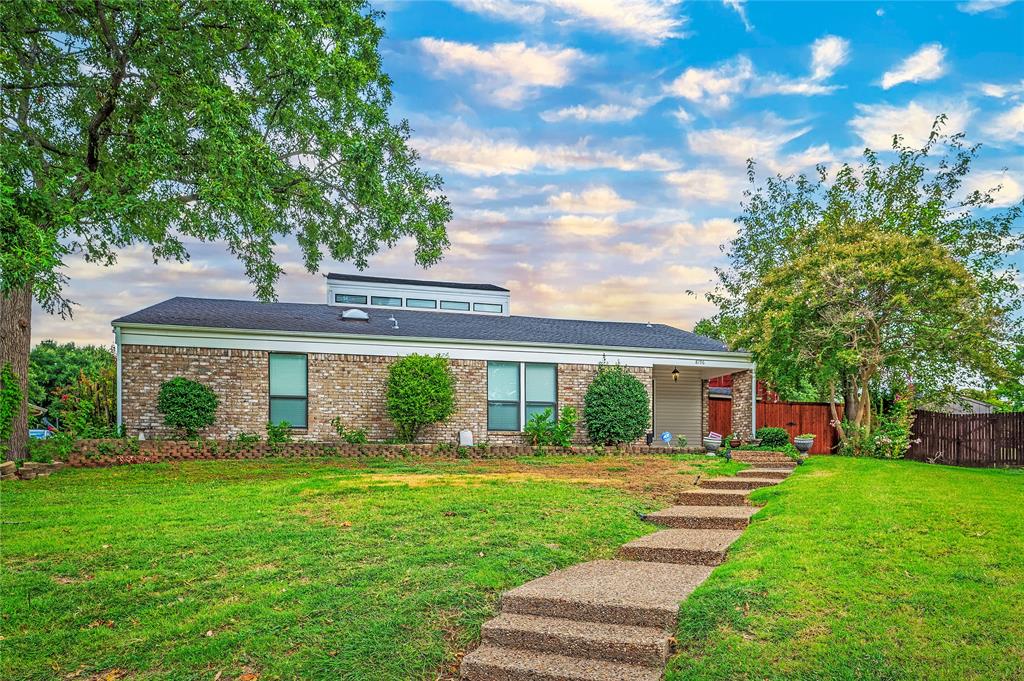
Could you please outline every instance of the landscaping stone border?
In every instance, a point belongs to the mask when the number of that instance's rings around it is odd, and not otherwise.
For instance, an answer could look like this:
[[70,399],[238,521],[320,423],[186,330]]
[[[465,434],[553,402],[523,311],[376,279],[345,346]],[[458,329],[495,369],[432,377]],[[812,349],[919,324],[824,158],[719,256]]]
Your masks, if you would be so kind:
[[271,456],[292,457],[374,457],[395,459],[413,456],[458,459],[478,459],[509,458],[534,455],[540,452],[546,455],[562,456],[575,455],[609,455],[681,454],[698,453],[697,449],[660,447],[633,444],[616,447],[605,447],[589,445],[538,448],[530,445],[478,445],[470,447],[460,447],[453,444],[353,444],[334,442],[303,442],[269,443],[265,441],[251,443],[228,440],[208,440],[192,441],[170,440],[97,439],[76,441],[74,449],[67,455],[67,465],[74,467],[98,467],[127,464],[190,460],[233,459],[257,459]]

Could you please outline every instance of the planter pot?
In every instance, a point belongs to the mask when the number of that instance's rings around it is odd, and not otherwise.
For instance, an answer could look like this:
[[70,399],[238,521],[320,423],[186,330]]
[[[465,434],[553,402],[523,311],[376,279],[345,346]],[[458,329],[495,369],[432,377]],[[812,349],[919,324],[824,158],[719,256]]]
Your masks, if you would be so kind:
[[810,449],[813,446],[814,440],[813,438],[795,438],[793,442],[798,451],[802,453],[802,454],[806,454]]
[[720,449],[722,442],[720,439],[710,438],[705,437],[702,442],[706,452],[709,454],[715,454]]
[[754,446],[760,446],[761,442],[761,438],[754,438],[752,439],[747,441],[747,444]]

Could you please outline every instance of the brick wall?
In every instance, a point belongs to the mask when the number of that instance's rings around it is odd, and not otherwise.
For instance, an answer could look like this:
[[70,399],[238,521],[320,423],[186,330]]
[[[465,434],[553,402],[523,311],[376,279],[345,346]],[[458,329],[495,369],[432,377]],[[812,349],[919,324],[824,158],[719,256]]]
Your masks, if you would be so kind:
[[[259,351],[127,345],[122,347],[123,419],[130,436],[143,431],[147,437],[169,437],[174,434],[162,424],[162,415],[155,409],[161,383],[178,375],[206,384],[214,390],[220,401],[215,425],[202,434],[209,438],[227,438],[243,433],[264,433],[269,413],[268,352]],[[330,421],[337,417],[349,428],[366,428],[370,440],[385,440],[396,434],[386,413],[385,392],[388,368],[394,357],[313,353],[308,355],[308,429],[294,431],[295,440],[328,441],[338,438]],[[456,378],[456,412],[447,422],[429,427],[420,437],[423,442],[454,442],[460,429],[471,429],[477,442],[485,440],[497,445],[522,443],[521,433],[487,432],[487,362],[480,360],[451,360],[451,366]],[[557,377],[559,406],[572,405],[580,414],[576,442],[587,443],[582,417],[584,395],[597,369],[597,365],[579,365],[559,364]],[[650,404],[651,368],[627,367],[646,387]]]
[[732,431],[735,435],[737,440],[744,441],[753,438],[752,427],[752,373],[748,371],[732,373],[732,386],[731,415]]

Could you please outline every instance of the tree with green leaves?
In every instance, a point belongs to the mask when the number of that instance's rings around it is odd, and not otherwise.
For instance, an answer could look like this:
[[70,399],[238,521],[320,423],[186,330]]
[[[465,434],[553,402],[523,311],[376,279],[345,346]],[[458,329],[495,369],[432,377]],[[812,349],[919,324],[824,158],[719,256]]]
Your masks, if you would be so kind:
[[[96,382],[102,375],[115,369],[116,359],[111,349],[92,345],[77,345],[73,342],[57,343],[52,340],[44,340],[31,349],[29,371],[29,402],[45,409],[52,421],[60,421],[66,405],[65,398],[83,378]],[[109,399],[113,401],[113,393]]]
[[939,118],[922,149],[910,148],[895,136],[891,155],[865,150],[862,164],[843,164],[834,172],[819,166],[816,178],[777,176],[757,185],[752,161],[748,166],[752,189],[746,192],[738,237],[728,244],[729,267],[719,269],[719,286],[707,297],[719,306],[719,322],[732,346],[751,349],[759,364],[759,374],[784,391],[808,380],[844,401],[843,414],[834,418],[853,432],[872,428],[872,394],[912,385],[916,396],[927,401],[940,401],[968,381],[1001,375],[996,357],[1021,335],[1021,292],[1008,256],[1024,248],[1024,237],[1016,226],[1022,211],[1021,203],[999,211],[992,206],[997,190],[968,192],[963,188],[979,147],[965,145],[962,134],[943,134],[944,117]]
[[[409,143],[409,124],[390,122],[391,80],[382,72],[379,50],[381,13],[370,10],[365,0],[282,0],[246,3],[193,0],[92,1],[13,0],[0,4],[0,179],[0,365],[10,362],[26,393],[32,299],[52,314],[70,315],[61,265],[72,253],[99,265],[113,265],[119,249],[134,245],[148,246],[155,261],[187,259],[186,241],[221,241],[242,263],[259,299],[271,300],[282,268],[274,261],[274,245],[293,235],[309,271],[316,271],[325,256],[364,267],[370,255],[409,236],[416,242],[415,260],[424,266],[438,261],[447,245],[446,224],[452,215],[438,176],[422,172]],[[26,414],[24,404],[8,446],[15,456],[24,455]]]

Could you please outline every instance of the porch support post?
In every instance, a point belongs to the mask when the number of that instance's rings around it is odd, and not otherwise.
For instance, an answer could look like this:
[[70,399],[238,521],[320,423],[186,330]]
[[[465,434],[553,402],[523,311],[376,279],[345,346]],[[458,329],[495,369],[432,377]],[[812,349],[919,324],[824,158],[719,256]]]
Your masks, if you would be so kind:
[[751,409],[752,400],[757,398],[754,389],[754,380],[753,371],[746,370],[732,374],[732,390],[731,409],[732,431],[736,442],[747,441],[753,437],[753,430],[754,416]]

